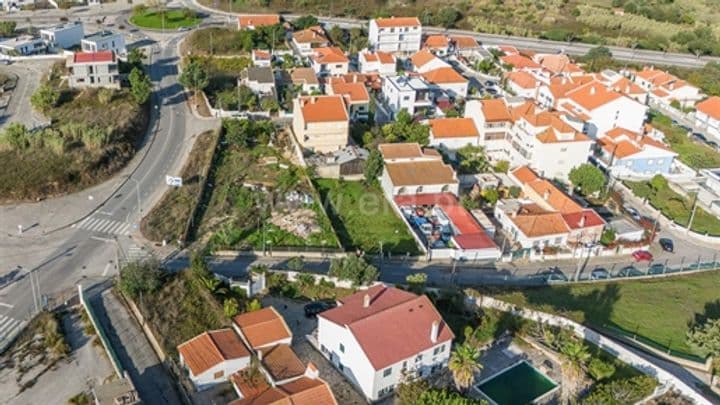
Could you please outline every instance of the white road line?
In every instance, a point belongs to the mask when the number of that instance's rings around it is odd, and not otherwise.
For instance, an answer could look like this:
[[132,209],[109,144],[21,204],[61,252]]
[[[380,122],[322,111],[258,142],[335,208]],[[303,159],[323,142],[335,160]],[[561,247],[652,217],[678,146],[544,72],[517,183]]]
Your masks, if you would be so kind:
[[4,320],[3,318],[2,324],[0,324],[0,335],[2,335],[4,331],[8,330],[7,331],[11,330],[13,324],[15,323],[13,318],[8,318],[7,316]]
[[120,224],[116,222],[112,222],[111,226],[104,231],[105,233],[114,234],[116,230],[121,224]]
[[3,338],[9,335],[13,330],[17,328],[20,323],[20,321],[15,319],[11,319],[11,322],[7,324],[8,328],[1,329],[0,330],[0,336],[3,336]]
[[129,224],[125,223],[124,223],[122,227],[119,231],[118,233],[121,234],[129,234]]
[[85,219],[78,224],[78,227],[83,228],[87,228],[87,227],[90,223],[95,221],[95,218],[91,217],[89,217]]
[[107,263],[102,274],[102,275],[104,278],[107,274],[110,268],[111,268],[111,264],[109,263]]
[[15,306],[10,304],[9,304],[1,302],[0,301],[0,306],[3,306],[8,308],[12,308]]
[[80,227],[85,229],[92,230],[95,225],[101,221],[101,220],[96,218],[92,218],[91,220],[81,225]]
[[117,234],[122,234],[122,230],[126,227],[126,224],[122,222],[116,222],[116,225],[113,230],[112,233]]
[[103,220],[103,222],[102,226],[98,226],[96,230],[96,231],[104,233],[107,233],[106,230],[111,228],[113,224],[113,221]]

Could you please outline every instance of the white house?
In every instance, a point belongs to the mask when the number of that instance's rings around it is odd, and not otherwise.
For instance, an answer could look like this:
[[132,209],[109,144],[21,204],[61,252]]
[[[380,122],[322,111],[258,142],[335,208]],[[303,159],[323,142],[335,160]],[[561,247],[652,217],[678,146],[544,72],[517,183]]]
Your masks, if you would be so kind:
[[242,74],[240,80],[240,84],[248,87],[256,94],[262,96],[275,95],[275,80],[272,68],[268,67],[258,67],[250,66],[245,69]]
[[450,35],[451,43],[455,53],[465,57],[475,56],[476,57],[483,57],[482,52],[482,47],[474,37],[467,35]]
[[686,81],[679,78],[667,72],[647,67],[631,76],[633,81],[648,92],[650,99],[668,105],[676,101],[683,107],[691,107],[704,97],[699,88],[691,85]]
[[442,67],[432,70],[427,71],[421,74],[427,83],[429,83],[431,90],[444,93],[449,97],[453,99],[462,98],[466,98],[468,93],[468,80],[451,67]]
[[349,67],[349,60],[340,48],[336,47],[322,47],[320,48],[314,48],[311,58],[311,66],[316,75],[320,77],[327,76],[333,76],[347,74]]
[[380,180],[385,195],[392,200],[394,196],[406,194],[425,194],[450,193],[457,196],[459,192],[459,182],[452,167],[444,163],[440,154],[433,150],[424,150],[416,143],[382,144],[378,147],[383,157],[385,164]]
[[392,17],[390,18],[379,18],[370,20],[368,32],[368,41],[370,46],[377,51],[410,53],[420,50],[422,38],[422,27],[418,18],[414,17]]
[[250,364],[251,354],[240,338],[231,328],[205,332],[177,346],[181,365],[187,369],[189,377],[198,391],[206,390],[216,384],[227,381],[230,376],[238,371],[243,369]]
[[465,117],[472,118],[479,133],[479,144],[484,147],[486,152],[492,159],[499,160],[508,160],[509,152],[507,142],[510,136],[510,130],[513,124],[513,120],[509,108],[504,99],[489,99],[485,100],[467,100],[465,108]]
[[330,42],[326,35],[325,31],[319,26],[312,26],[292,34],[292,44],[295,48],[303,57],[311,57],[315,48],[330,47]]
[[532,99],[536,99],[537,90],[541,83],[530,73],[525,71],[513,71],[505,74],[505,82],[506,88],[517,96]]
[[450,65],[427,50],[424,49],[413,54],[409,59],[410,64],[410,68],[414,71],[418,73],[424,73],[433,70],[441,68],[446,68],[450,67]]
[[121,33],[114,33],[110,31],[102,31],[87,37],[81,40],[81,45],[83,52],[90,52],[111,51],[120,56],[124,56],[127,53],[124,35]]
[[425,108],[430,108],[434,105],[432,100],[430,87],[422,78],[405,76],[390,76],[382,78],[382,98],[384,103],[390,110],[394,116],[404,109],[413,116],[418,109]]
[[391,394],[400,382],[405,372],[424,378],[445,368],[450,355],[453,333],[425,294],[420,296],[391,287],[377,285],[339,300],[337,307],[319,314],[317,339],[321,352],[361,391],[368,401],[374,401]]
[[229,405],[247,405],[251,404],[284,405],[338,405],[328,384],[320,378],[317,368],[313,363],[308,363],[304,375],[297,379],[279,385],[268,382],[262,373],[254,373],[248,368],[232,375],[230,380],[240,400],[230,402]]
[[40,36],[49,48],[67,49],[80,44],[84,36],[84,31],[82,21],[76,21],[74,22],[49,28],[40,29]]
[[649,178],[657,174],[670,174],[676,154],[667,145],[647,134],[634,132],[618,127],[607,132],[603,137],[598,140],[598,162],[606,168],[610,169],[613,174],[620,177],[627,176]]
[[366,51],[364,52],[360,52],[358,57],[359,63],[359,69],[361,73],[372,73],[376,72],[381,75],[394,75],[396,72],[396,58],[392,53],[379,51],[376,52]]
[[36,38],[25,35],[12,38],[10,38],[0,42],[0,53],[12,56],[25,56],[45,51],[47,47],[44,41],[40,38]]
[[474,121],[470,118],[461,118],[442,118],[427,120],[430,127],[430,135],[429,144],[448,151],[453,151],[461,148],[469,144],[475,146],[479,145],[479,133]]
[[695,120],[695,125],[702,128],[706,129],[707,132],[717,138],[720,138],[720,97],[712,96],[696,105]]
[[271,52],[258,49],[253,49],[251,54],[251,58],[254,66],[259,67],[271,67],[272,57]]
[[343,148],[348,144],[349,128],[349,117],[343,96],[339,95],[327,95],[323,96],[307,96],[299,97],[294,100],[293,115],[293,130],[296,138],[303,148],[320,153],[329,153]]
[[100,52],[81,52],[75,53],[67,59],[66,64],[69,71],[69,85],[74,88],[93,87],[120,88],[119,71],[116,56],[112,51],[102,51]]
[[335,80],[328,86],[326,86],[327,95],[340,95],[344,97],[346,105],[348,106],[348,112],[351,120],[364,120],[368,118],[370,98],[368,91],[364,84],[360,82],[352,82],[348,83],[343,80]]
[[247,346],[253,350],[268,348],[281,344],[289,345],[292,340],[292,333],[282,316],[271,306],[255,311],[247,312],[237,315],[233,318],[233,328],[235,329]]
[[435,35],[428,35],[425,39],[423,43],[423,48],[438,56],[442,57],[447,56],[450,52],[451,46],[451,42],[449,37],[445,35],[441,34]]
[[289,70],[289,79],[292,84],[299,87],[303,94],[308,94],[320,91],[320,83],[313,69],[308,67],[298,67]]

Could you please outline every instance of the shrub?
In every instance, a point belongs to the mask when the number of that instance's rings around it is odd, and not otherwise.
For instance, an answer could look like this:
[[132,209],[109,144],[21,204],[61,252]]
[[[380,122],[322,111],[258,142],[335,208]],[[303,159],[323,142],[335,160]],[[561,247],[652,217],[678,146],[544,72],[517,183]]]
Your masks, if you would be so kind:
[[627,379],[617,380],[598,385],[591,393],[591,394],[582,401],[582,404],[619,404],[625,404],[638,402],[650,395],[655,389],[657,382],[653,377],[643,375]]
[[588,365],[588,372],[596,381],[600,381],[608,378],[612,376],[615,372],[615,367],[613,364],[605,362],[597,358],[593,358]]
[[143,262],[132,262],[127,264],[121,269],[118,286],[122,293],[134,299],[138,297],[142,294],[152,293],[160,287],[162,274],[159,268],[159,263],[152,261],[145,261]]

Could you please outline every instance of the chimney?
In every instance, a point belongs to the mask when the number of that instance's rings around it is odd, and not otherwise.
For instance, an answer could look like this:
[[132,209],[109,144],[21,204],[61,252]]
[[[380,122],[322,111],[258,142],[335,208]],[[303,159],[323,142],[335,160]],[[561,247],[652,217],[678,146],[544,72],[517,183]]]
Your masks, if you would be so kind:
[[317,99],[315,96],[312,96],[310,100],[311,102],[311,104],[315,104]]
[[319,372],[317,368],[314,364],[313,362],[308,362],[305,372],[305,377],[306,377],[313,380],[317,379],[319,376]]
[[258,361],[262,361],[263,357],[263,353],[262,350],[257,350],[257,355]]
[[439,330],[439,321],[436,320],[432,322],[430,334],[430,338],[432,343],[436,343],[438,338]]
[[353,83],[357,83],[357,79],[358,75],[353,75]]
[[561,84],[564,85],[566,84],[567,80],[565,76],[562,76],[561,80]]
[[580,228],[584,228],[586,223],[585,214],[583,213],[581,217],[579,222],[579,226]]
[[594,95],[596,94],[596,90],[595,86],[591,86],[590,91],[590,95]]
[[370,296],[367,294],[365,294],[363,300],[363,306],[364,308],[368,308],[370,304]]
[[629,84],[626,86],[625,93],[628,93],[629,95],[630,91],[630,86]]
[[550,195],[550,191],[549,190],[545,190],[543,194],[543,198],[546,202],[548,200]]

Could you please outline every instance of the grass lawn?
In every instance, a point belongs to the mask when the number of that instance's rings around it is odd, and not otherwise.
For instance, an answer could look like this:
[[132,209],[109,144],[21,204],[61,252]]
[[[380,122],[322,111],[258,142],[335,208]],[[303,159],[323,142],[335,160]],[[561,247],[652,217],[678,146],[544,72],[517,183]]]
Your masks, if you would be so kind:
[[176,29],[182,27],[189,27],[198,25],[202,19],[196,16],[189,18],[186,16],[183,10],[168,10],[164,13],[156,12],[149,12],[141,14],[137,14],[130,17],[130,21],[131,23],[140,27],[156,29]]
[[330,218],[343,246],[348,250],[358,248],[371,253],[377,252],[379,248],[379,241],[383,243],[383,252],[418,254],[416,243],[405,224],[398,216],[387,201],[379,187],[367,187],[361,182],[342,181],[329,179],[317,179],[316,185],[328,212]]
[[673,151],[679,154],[678,159],[682,162],[695,169],[710,168],[720,167],[720,154],[712,148],[708,146],[694,141],[688,138],[685,130],[676,125],[673,125],[671,118],[664,115],[653,110],[651,117],[651,124],[665,133],[667,142]]
[[720,302],[717,292],[720,287],[720,275],[716,271],[698,274],[681,276],[666,279],[634,281],[588,285],[561,286],[530,288],[511,291],[496,291],[492,293],[495,297],[518,305],[529,306],[542,311],[561,314],[574,320],[597,328],[608,327],[619,328],[681,353],[701,356],[705,354],[687,345],[686,336],[688,325],[697,320],[720,317]]

